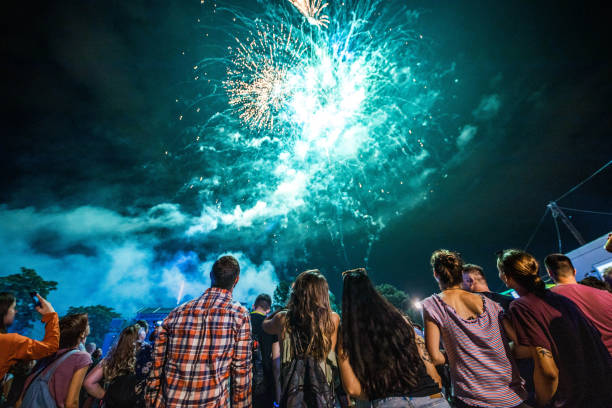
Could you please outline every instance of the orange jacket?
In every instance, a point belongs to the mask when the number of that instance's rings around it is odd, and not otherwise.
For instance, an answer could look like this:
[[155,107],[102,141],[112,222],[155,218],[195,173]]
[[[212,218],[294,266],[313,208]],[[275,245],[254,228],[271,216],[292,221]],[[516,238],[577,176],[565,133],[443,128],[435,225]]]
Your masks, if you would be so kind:
[[6,334],[0,333],[0,381],[11,367],[19,360],[35,360],[43,358],[52,354],[58,351],[60,334],[59,325],[59,321],[57,313],[48,313],[43,316],[41,320],[45,325],[45,336],[43,340],[39,341],[14,333],[10,333]]

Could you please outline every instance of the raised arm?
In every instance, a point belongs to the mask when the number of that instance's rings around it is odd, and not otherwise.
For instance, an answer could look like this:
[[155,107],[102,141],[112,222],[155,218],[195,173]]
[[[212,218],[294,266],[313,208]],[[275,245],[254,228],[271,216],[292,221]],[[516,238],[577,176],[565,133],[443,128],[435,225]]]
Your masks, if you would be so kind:
[[166,324],[166,320],[162,325],[156,329],[157,333],[153,354],[153,364],[147,382],[145,390],[145,402],[147,407],[155,407],[160,405],[158,400],[161,389],[162,373],[165,363],[168,335]]
[[45,335],[42,341],[35,340],[13,333],[14,341],[11,345],[13,352],[11,356],[12,360],[37,360],[48,356],[54,353],[58,350],[60,333],[59,328],[59,321],[58,316],[51,304],[39,295],[37,295],[41,306],[35,308],[42,316],[41,320],[45,325]]
[[242,318],[238,331],[234,340],[234,352],[230,368],[231,390],[231,403],[232,408],[251,408],[252,357],[251,327],[249,315],[245,313]]
[[532,357],[534,361],[534,381],[536,397],[536,403],[540,406],[546,406],[555,394],[558,386],[559,374],[558,368],[550,351],[541,347],[530,347]]

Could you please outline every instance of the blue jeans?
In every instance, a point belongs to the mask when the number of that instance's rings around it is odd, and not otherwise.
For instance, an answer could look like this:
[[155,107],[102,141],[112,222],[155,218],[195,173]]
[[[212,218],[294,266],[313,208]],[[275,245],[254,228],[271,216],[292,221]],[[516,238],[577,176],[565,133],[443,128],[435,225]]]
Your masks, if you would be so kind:
[[445,398],[415,397],[388,397],[390,398],[379,399],[372,401],[372,407],[375,408],[451,408]]

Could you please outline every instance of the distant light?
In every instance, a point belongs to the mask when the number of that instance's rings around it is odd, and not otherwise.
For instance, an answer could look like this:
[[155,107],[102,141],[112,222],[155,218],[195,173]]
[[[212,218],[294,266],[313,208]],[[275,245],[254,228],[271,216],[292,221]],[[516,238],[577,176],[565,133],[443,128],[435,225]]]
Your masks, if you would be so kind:
[[422,309],[423,305],[422,305],[421,301],[417,300],[416,299],[413,303],[414,308],[418,309]]

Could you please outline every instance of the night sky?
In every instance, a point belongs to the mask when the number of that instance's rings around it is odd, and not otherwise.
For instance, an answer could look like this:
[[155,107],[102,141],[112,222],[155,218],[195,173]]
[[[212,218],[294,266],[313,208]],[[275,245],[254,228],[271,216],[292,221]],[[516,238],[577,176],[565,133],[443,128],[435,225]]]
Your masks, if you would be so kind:
[[[190,103],[207,90],[193,83],[194,68],[203,58],[219,55],[232,40],[231,34],[206,28],[225,15],[222,8],[238,8],[246,15],[283,2],[198,1],[66,1],[11,4],[5,6],[2,42],[2,122],[0,214],[0,276],[18,272],[20,266],[33,267],[45,278],[59,281],[59,290],[50,297],[61,311],[69,306],[103,303],[130,314],[141,306],[175,305],[182,280],[184,300],[197,295],[209,284],[204,276],[217,256],[228,251],[240,257],[244,273],[236,297],[246,301],[261,291],[272,292],[277,275],[285,279],[304,269],[319,268],[326,274],[336,295],[341,291],[340,271],[366,264],[376,283],[389,282],[420,298],[437,290],[428,263],[431,252],[439,247],[460,250],[465,260],[484,266],[492,289],[503,290],[494,268],[494,252],[502,248],[524,247],[550,200],[554,200],[612,159],[612,75],[610,14],[589,3],[566,2],[402,1],[421,13],[414,29],[428,40],[428,57],[439,67],[452,67],[456,84],[436,106],[443,132],[455,140],[467,125],[478,129],[467,146],[453,153],[440,153],[437,175],[417,186],[427,198],[403,207],[385,220],[367,258],[367,232],[360,223],[345,223],[341,242],[305,212],[283,224],[283,215],[274,214],[267,223],[213,229],[195,235],[191,233],[203,218],[203,205],[232,196],[192,184],[199,177],[210,180],[250,164],[230,148],[212,143],[205,128],[195,144],[194,130],[227,104],[227,97],[200,104],[197,114]],[[612,211],[612,166],[558,204],[584,210]],[[612,217],[568,212],[587,242],[612,230]],[[552,219],[548,216],[529,249],[540,259],[558,248]],[[564,252],[579,246],[562,226]],[[200,146],[214,146],[219,154],[198,156]],[[432,145],[432,154],[449,150],[440,137],[440,146]],[[226,72],[221,60],[210,72]],[[248,190],[240,186],[245,202],[249,203]],[[393,208],[393,201],[379,204]]]

